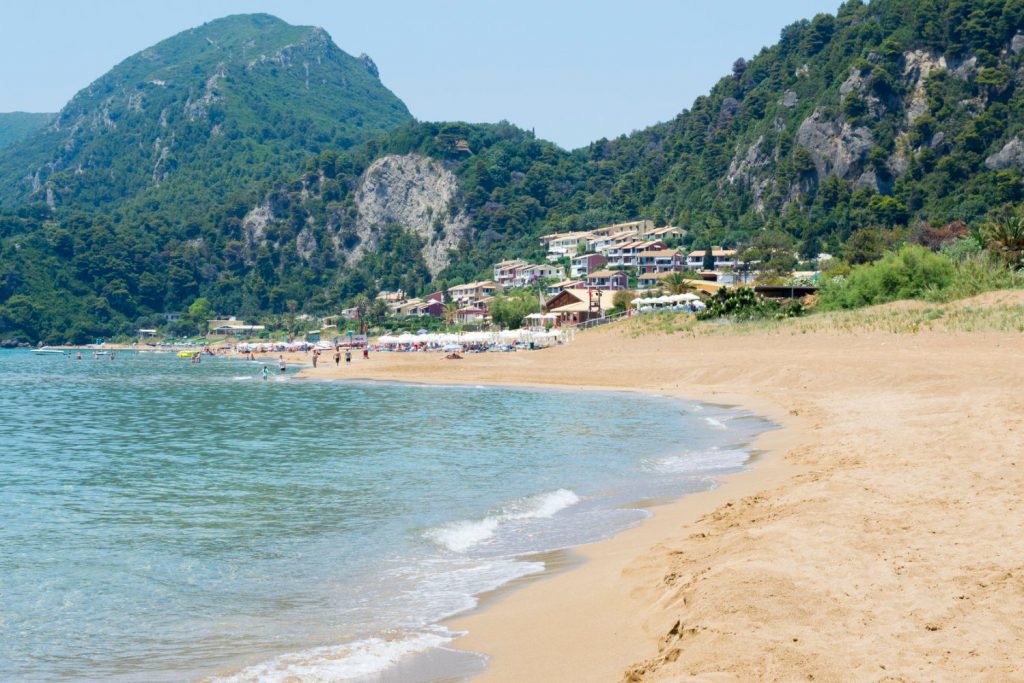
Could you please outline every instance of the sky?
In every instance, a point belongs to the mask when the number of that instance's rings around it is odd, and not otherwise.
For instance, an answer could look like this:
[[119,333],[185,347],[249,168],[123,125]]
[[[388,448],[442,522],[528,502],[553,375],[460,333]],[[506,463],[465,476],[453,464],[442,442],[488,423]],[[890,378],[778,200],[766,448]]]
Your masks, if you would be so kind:
[[44,2],[0,0],[0,111],[57,111],[77,92],[128,56],[180,31],[229,14],[267,12],[293,24],[321,26],[349,54],[368,53],[379,67],[382,82],[405,102],[416,119],[494,122],[504,119],[569,149],[603,138],[625,134],[674,117],[729,72],[736,57],[749,58],[776,41],[783,26],[821,12],[835,13],[840,0],[733,0],[726,2],[679,0],[504,0],[359,0],[51,0]]

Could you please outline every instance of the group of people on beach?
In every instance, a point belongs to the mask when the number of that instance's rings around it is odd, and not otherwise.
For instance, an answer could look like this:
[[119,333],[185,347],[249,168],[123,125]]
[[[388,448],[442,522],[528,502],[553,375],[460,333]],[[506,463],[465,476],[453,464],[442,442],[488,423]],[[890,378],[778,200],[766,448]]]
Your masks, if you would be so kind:
[[[346,365],[350,365],[352,361],[352,349],[345,346],[344,351],[340,346],[334,348],[333,358],[336,367],[340,367],[341,357],[343,352]],[[317,369],[322,350],[319,348],[313,348],[311,352],[311,359],[313,368]],[[287,365],[283,355],[279,355],[279,374],[283,375],[286,374]],[[270,373],[269,366],[264,364],[261,373],[263,381],[268,381]],[[363,359],[368,361],[369,357],[369,348],[363,347],[362,351]],[[254,354],[250,351],[246,353],[247,360],[255,360]]]
[[[313,368],[316,369],[318,366],[319,358],[322,352],[320,348],[314,348],[311,355]],[[340,366],[341,354],[342,354],[341,347],[335,347],[334,350],[333,357],[336,367]],[[350,364],[352,359],[352,353],[351,348],[347,347],[344,350],[344,355],[346,364]],[[365,347],[363,350],[363,355],[364,359],[368,359],[368,351]]]

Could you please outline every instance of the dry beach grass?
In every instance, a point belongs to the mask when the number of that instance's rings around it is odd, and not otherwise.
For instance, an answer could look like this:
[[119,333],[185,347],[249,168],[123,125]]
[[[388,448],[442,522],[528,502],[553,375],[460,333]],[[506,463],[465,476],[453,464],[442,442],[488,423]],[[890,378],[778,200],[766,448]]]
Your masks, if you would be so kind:
[[322,367],[306,376],[619,388],[741,405],[776,420],[782,429],[764,434],[755,445],[765,453],[749,471],[725,480],[720,488],[659,507],[647,523],[581,550],[588,561],[578,568],[514,590],[486,609],[452,623],[469,633],[459,644],[493,656],[483,681],[836,680],[1024,680],[1024,395],[1024,292],[997,292],[950,304],[898,303],[855,312],[822,314],[802,319],[735,325],[696,324],[681,318],[653,316],[582,333],[572,345],[534,353],[468,355],[464,361],[442,361],[437,354],[377,354],[348,368]]

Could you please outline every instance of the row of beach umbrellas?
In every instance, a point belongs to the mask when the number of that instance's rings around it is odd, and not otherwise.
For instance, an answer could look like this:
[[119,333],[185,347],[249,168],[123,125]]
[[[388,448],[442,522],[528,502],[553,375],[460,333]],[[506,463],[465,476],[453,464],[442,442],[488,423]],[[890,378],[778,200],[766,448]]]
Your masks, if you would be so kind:
[[397,344],[462,344],[499,343],[505,341],[522,341],[549,340],[559,337],[559,331],[535,331],[520,329],[518,330],[505,330],[497,332],[432,333],[424,333],[420,334],[404,333],[397,335],[381,335],[378,339],[378,343],[386,345]]
[[695,301],[699,301],[700,297],[692,293],[681,293],[683,294],[668,295],[650,298],[637,298],[632,300],[631,304],[638,307],[643,306],[666,305],[672,305]]

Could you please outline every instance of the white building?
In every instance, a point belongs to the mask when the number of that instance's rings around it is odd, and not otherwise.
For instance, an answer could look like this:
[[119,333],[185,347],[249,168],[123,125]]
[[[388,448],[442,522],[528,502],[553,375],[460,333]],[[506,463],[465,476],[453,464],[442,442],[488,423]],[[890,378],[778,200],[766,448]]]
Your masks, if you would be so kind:
[[542,236],[540,239],[542,244],[547,246],[548,252],[548,259],[554,261],[566,256],[570,257],[574,256],[586,245],[587,241],[591,236],[591,232],[570,232],[566,233],[558,233]]

